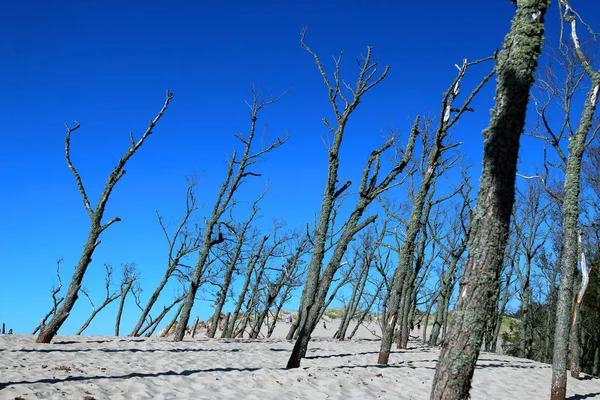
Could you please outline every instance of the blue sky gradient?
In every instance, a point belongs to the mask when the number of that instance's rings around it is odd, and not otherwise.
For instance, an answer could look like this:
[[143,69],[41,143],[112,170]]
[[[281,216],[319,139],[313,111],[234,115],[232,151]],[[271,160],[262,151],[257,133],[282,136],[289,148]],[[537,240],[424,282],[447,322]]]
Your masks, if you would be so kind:
[[[249,126],[248,109],[243,100],[251,100],[251,86],[261,87],[265,95],[291,91],[281,102],[267,108],[258,123],[269,141],[286,131],[292,138],[255,168],[264,175],[251,181],[241,193],[240,200],[252,202],[269,182],[269,192],[262,205],[261,222],[267,227],[273,218],[286,220],[288,228],[301,228],[318,211],[326,175],[327,156],[323,141],[327,132],[320,119],[332,115],[326,92],[312,57],[299,46],[301,28],[308,27],[307,42],[331,71],[333,56],[344,50],[343,76],[351,83],[356,71],[354,59],[372,45],[374,59],[391,67],[388,79],[367,94],[349,124],[341,157],[341,176],[357,182],[369,151],[382,144],[387,130],[396,126],[405,140],[416,114],[438,113],[441,96],[457,73],[454,64],[489,56],[501,46],[515,8],[509,1],[409,2],[325,1],[194,2],[76,0],[13,2],[4,6],[0,18],[1,81],[0,174],[4,186],[0,198],[0,320],[17,333],[30,333],[50,306],[50,289],[55,279],[55,259],[64,257],[62,273],[65,286],[79,257],[88,229],[88,218],[74,180],[64,161],[64,123],[82,123],[72,138],[72,157],[94,205],[110,172],[129,144],[129,131],[139,138],[162,105],[167,88],[175,94],[169,109],[139,152],[130,160],[125,177],[116,185],[104,218],[121,217],[122,221],[106,230],[84,282],[96,299],[102,297],[103,263],[137,262],[146,294],[153,290],[165,268],[167,246],[156,220],[155,209],[169,221],[178,221],[184,210],[185,174],[198,173],[198,200],[210,210],[225,172],[227,158],[238,145],[232,134],[246,132]],[[455,134],[474,165],[473,174],[478,175],[482,142],[481,130],[486,127],[493,102],[494,82],[489,84],[474,104],[477,112],[466,115]],[[82,296],[60,333],[74,333],[91,311],[88,303]],[[114,306],[99,314],[86,334],[113,334]],[[573,1],[572,5],[596,27],[600,14],[592,1]],[[548,13],[548,36],[557,42],[558,14],[555,3]],[[130,304],[126,308],[121,331],[127,334],[140,313]],[[210,303],[198,300],[193,314],[205,319],[211,312]],[[474,86],[490,67],[473,69],[473,77],[464,81],[465,89]],[[523,159],[525,166],[539,162],[539,155]],[[523,146],[533,146],[527,138]]]

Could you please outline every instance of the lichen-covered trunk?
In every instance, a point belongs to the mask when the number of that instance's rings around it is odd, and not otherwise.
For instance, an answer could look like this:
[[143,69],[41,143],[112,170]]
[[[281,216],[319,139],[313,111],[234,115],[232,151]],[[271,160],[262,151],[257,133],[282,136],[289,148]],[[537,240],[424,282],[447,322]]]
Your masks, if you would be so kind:
[[35,343],[50,343],[69,315],[75,304],[86,271],[92,260],[92,256],[95,249],[99,243],[98,239],[102,231],[101,225],[102,212],[98,212],[93,215],[90,230],[82,254],[71,279],[68,290],[61,305],[56,311],[48,324],[41,327],[40,332]]
[[[298,318],[299,322],[297,332],[298,336],[295,344],[287,364],[287,368],[299,368],[301,360],[305,356],[310,337],[316,326],[324,310],[325,302],[335,274],[339,270],[341,261],[345,253],[350,242],[358,231],[374,221],[377,216],[372,216],[359,224],[359,222],[370,200],[361,196],[354,210],[348,219],[346,226],[337,243],[326,268],[321,274],[319,267],[318,274],[314,280],[310,282],[310,289],[306,292],[311,294],[301,306],[301,311]],[[308,279],[304,290],[309,284]],[[319,258],[322,262],[323,257]]]
[[557,296],[556,323],[554,337],[554,344],[552,368],[552,377],[551,400],[564,400],[566,396],[566,387],[567,383],[566,368],[568,353],[571,320],[573,309],[573,286],[579,251],[578,237],[579,223],[579,198],[581,187],[581,165],[588,133],[591,128],[596,107],[598,83],[594,82],[587,96],[580,122],[575,135],[570,138],[569,151],[566,168],[564,188],[565,192],[562,208],[563,214],[563,247],[561,265],[561,278]]
[[484,133],[484,155],[477,203],[472,218],[467,260],[460,286],[458,303],[451,316],[448,334],[437,364],[431,395],[431,399],[468,399],[475,366],[480,351],[489,310],[497,305],[497,290],[508,236],[510,219],[514,201],[516,169],[521,134],[524,127],[530,88],[534,80],[534,72],[537,67],[543,41],[544,17],[550,0],[520,0],[508,34],[505,39],[503,49],[498,56],[496,68],[497,78],[495,102],[489,126]]

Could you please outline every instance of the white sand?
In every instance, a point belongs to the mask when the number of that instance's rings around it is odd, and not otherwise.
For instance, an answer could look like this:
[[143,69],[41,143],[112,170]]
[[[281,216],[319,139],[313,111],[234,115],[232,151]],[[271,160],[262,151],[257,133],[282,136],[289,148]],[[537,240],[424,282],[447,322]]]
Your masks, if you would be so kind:
[[[195,338],[176,343],[170,339],[148,338],[57,336],[51,345],[36,344],[34,335],[0,335],[0,399],[33,398],[56,399],[277,399],[428,399],[439,351],[419,345],[416,340],[411,341],[409,349],[392,353],[388,368],[375,365],[380,343],[363,327],[358,339],[341,342],[329,338],[336,328],[336,321],[330,321],[326,330],[320,325],[310,345],[307,358],[299,369],[289,370],[284,369],[293,344],[283,339],[288,326],[283,322],[275,331],[277,338],[256,340],[240,339],[206,339],[203,331]],[[478,363],[471,392],[473,399],[548,399],[551,373],[550,365],[483,352]],[[569,378],[567,395],[574,399],[600,399],[600,378],[579,381]]]

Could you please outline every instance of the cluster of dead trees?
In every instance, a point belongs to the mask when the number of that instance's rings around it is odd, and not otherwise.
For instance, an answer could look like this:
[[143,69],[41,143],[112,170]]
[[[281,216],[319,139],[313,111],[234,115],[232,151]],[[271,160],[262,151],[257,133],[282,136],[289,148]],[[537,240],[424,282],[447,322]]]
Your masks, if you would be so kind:
[[[79,330],[80,334],[106,305],[121,299],[114,333],[119,334],[120,318],[129,292],[140,312],[130,336],[151,335],[161,325],[179,341],[185,337],[195,301],[210,302],[214,313],[206,325],[208,336],[260,338],[263,325],[270,336],[284,306],[295,292],[301,293],[298,314],[286,336],[295,343],[286,367],[298,368],[307,351],[311,336],[326,310],[336,299],[344,304],[340,327],[333,336],[342,341],[353,337],[361,325],[379,324],[382,339],[377,363],[389,364],[391,347],[407,348],[412,326],[423,324],[423,343],[442,347],[431,398],[467,399],[480,349],[504,352],[553,364],[552,399],[565,399],[567,365],[576,379],[581,372],[598,375],[600,359],[600,285],[599,281],[600,243],[600,147],[595,136],[600,126],[595,116],[600,86],[600,71],[595,71],[578,34],[579,25],[589,28],[566,0],[559,0],[561,35],[556,51],[546,51],[545,68],[537,69],[542,50],[546,12],[551,0],[516,0],[516,13],[501,49],[485,59],[456,63],[457,74],[441,96],[438,116],[416,117],[405,140],[394,130],[364,159],[364,169],[356,184],[342,178],[343,164],[358,161],[341,159],[343,140],[354,112],[386,78],[390,67],[380,68],[369,47],[359,62],[355,77],[341,77],[342,53],[335,60],[330,72],[306,42],[306,30],[301,33],[301,46],[314,61],[332,109],[322,120],[328,132],[326,180],[320,209],[314,220],[300,230],[287,230],[277,221],[267,228],[257,222],[264,191],[249,205],[238,201],[239,190],[247,180],[261,177],[257,162],[287,142],[285,135],[265,144],[256,142],[257,123],[263,109],[279,101],[253,92],[248,133],[236,136],[240,148],[233,151],[213,206],[199,219],[194,178],[188,178],[184,213],[178,225],[170,227],[159,214],[157,219],[167,243],[163,277],[149,296],[142,295],[134,266],[124,265],[120,283],[113,288],[113,266],[106,265],[105,298],[97,305],[82,283],[101,234],[120,218],[103,222],[106,204],[127,163],[153,131],[174,96],[168,91],[164,105],[138,141],[131,137],[131,144],[110,175],[97,205],[90,204],[83,182],[70,159],[70,136],[80,126],[67,127],[65,156],[91,220],[89,235],[65,296],[60,298],[62,283],[52,290],[53,307],[40,323],[38,342],[49,343],[68,316],[80,293],[89,299],[93,313]],[[483,136],[484,151],[478,193],[475,197],[467,160],[452,132],[477,109],[478,93],[496,79],[495,104]],[[516,173],[522,134],[530,136],[542,159],[532,173]],[[165,288],[175,288],[175,296],[165,301]],[[583,110],[578,119],[572,110]]]

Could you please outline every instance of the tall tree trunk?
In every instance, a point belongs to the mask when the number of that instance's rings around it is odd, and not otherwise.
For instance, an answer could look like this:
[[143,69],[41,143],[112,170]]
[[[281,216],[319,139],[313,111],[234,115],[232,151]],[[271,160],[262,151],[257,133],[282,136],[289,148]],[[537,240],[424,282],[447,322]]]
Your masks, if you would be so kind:
[[480,351],[489,310],[497,305],[497,290],[509,229],[509,224],[514,202],[514,188],[520,139],[524,126],[530,88],[534,80],[534,72],[537,67],[543,41],[545,15],[550,0],[518,0],[516,14],[512,21],[511,28],[505,39],[503,49],[498,56],[496,71],[497,75],[496,100],[489,126],[485,132],[483,165],[477,204],[472,217],[468,256],[459,291],[459,299],[451,318],[447,341],[440,354],[432,389],[431,399],[467,399],[477,359]]
[[552,379],[551,400],[565,400],[567,386],[566,368],[568,353],[570,330],[574,296],[573,289],[575,272],[577,268],[578,253],[579,209],[579,198],[581,187],[581,166],[588,133],[591,129],[597,103],[598,89],[600,85],[600,72],[593,80],[593,84],[588,93],[581,119],[576,132],[570,139],[564,186],[565,194],[562,207],[563,215],[563,238],[564,242],[561,266],[561,278],[557,296],[557,309],[552,369]]

